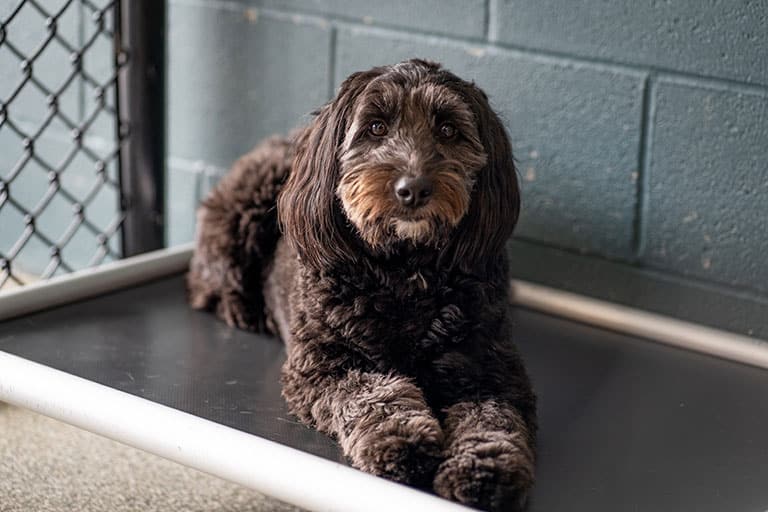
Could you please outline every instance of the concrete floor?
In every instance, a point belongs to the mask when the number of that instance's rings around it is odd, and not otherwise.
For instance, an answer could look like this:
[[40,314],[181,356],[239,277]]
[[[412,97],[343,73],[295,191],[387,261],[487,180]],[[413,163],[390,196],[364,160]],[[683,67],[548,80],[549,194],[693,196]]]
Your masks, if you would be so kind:
[[145,512],[298,512],[298,509],[239,486],[19,408],[0,403],[0,512],[134,512],[138,510]]

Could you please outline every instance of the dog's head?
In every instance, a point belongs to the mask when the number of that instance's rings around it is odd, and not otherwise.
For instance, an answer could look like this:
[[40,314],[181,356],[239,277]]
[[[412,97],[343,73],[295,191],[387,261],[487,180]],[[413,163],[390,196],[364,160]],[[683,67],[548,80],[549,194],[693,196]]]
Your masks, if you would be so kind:
[[335,261],[357,258],[361,246],[375,255],[390,255],[404,247],[422,247],[436,250],[443,265],[459,267],[469,272],[485,272],[487,266],[496,262],[516,222],[519,209],[518,183],[510,146],[504,127],[489,105],[486,95],[472,83],[466,82],[436,64],[413,59],[393,66],[380,67],[351,75],[343,83],[336,98],[321,109],[313,123],[299,137],[295,162],[279,199],[279,214],[284,232],[306,263],[320,267]]

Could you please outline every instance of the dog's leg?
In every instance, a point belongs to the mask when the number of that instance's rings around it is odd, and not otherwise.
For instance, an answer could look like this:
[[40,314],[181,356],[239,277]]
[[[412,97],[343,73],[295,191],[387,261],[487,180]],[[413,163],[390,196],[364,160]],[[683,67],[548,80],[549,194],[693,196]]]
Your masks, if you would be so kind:
[[304,422],[336,438],[353,466],[367,472],[401,482],[429,488],[440,460],[443,443],[443,434],[439,423],[428,406],[421,390],[408,378],[395,375],[352,370],[331,376],[312,372],[305,361],[289,358],[283,369],[283,393],[292,412]]
[[243,231],[260,229],[261,225],[258,216],[250,225],[249,210],[240,209],[214,192],[198,210],[196,245],[187,279],[190,305],[195,308],[214,311],[218,317],[232,327],[259,331],[261,326],[260,317],[263,313],[263,301],[259,293],[261,263],[256,255],[249,255]]
[[534,455],[532,435],[521,415],[510,403],[499,400],[485,400],[476,402],[459,402],[445,409],[446,459],[439,467],[434,482],[434,489],[441,496],[472,506],[488,510],[518,510],[523,508],[534,477]]
[[264,298],[261,293],[263,269],[271,257],[279,236],[275,206],[278,193],[289,170],[292,153],[292,144],[288,139],[272,138],[263,142],[252,151],[239,159],[202,204],[197,215],[196,245],[187,279],[190,303],[194,308],[212,310],[229,325],[243,329],[264,330]]

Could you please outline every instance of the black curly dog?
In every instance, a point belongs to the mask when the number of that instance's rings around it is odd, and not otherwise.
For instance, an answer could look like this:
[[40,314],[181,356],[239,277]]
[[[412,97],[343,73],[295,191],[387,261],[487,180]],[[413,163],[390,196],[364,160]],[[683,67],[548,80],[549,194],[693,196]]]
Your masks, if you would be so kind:
[[489,510],[519,510],[533,484],[536,428],[535,397],[511,336],[508,263],[504,251],[519,214],[519,189],[510,144],[502,124],[479,88],[431,62],[413,60],[354,74],[344,81],[336,98],[318,111],[313,122],[290,138],[271,138],[240,159],[199,209],[197,244],[187,281],[193,307],[212,310],[231,326],[276,332],[287,345],[287,357],[282,374],[283,394],[291,410],[300,420],[336,438],[355,468],[434,491],[446,498]]

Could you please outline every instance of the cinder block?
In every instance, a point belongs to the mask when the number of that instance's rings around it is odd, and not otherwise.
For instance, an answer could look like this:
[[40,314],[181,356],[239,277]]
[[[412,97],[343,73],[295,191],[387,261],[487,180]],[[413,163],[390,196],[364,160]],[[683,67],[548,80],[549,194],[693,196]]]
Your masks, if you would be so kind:
[[297,16],[272,16],[251,8],[215,3],[209,5],[180,3],[172,3],[170,10],[169,61],[169,154],[193,160],[201,159],[226,167],[261,139],[273,133],[286,132],[306,119],[307,114],[325,102],[328,94],[331,32],[331,27],[321,20]]
[[172,161],[168,163],[166,207],[167,216],[166,238],[168,245],[172,246],[192,241],[194,236],[195,224],[195,214],[198,202],[198,196],[202,177],[198,169]]
[[481,38],[485,36],[486,0],[420,0],[416,2],[408,0],[393,0],[385,2],[369,0],[257,0],[256,5],[304,11],[350,18],[368,24],[378,24],[431,32],[450,34],[456,36]]
[[350,72],[414,57],[437,60],[463,78],[476,81],[489,95],[492,103],[506,121],[518,162],[523,192],[523,210],[517,232],[519,236],[577,250],[623,258],[631,257],[636,194],[637,164],[643,81],[644,75],[598,66],[576,65],[566,61],[530,57],[519,53],[453,44],[422,38],[405,38],[389,32],[372,29],[351,29],[338,32],[336,84]]
[[688,0],[639,2],[630,0],[613,1],[591,0],[577,2],[566,0],[497,0],[491,3],[496,7],[491,14],[491,37],[498,41],[527,48],[548,50],[589,57],[601,58],[764,84],[768,83],[768,59],[765,52],[768,47],[768,7],[765,1],[710,1]]
[[768,166],[766,151],[768,147],[768,96],[727,89],[715,89],[663,80],[658,85],[655,96],[656,109],[649,177],[646,262],[655,267],[705,279],[761,291],[768,291]]

